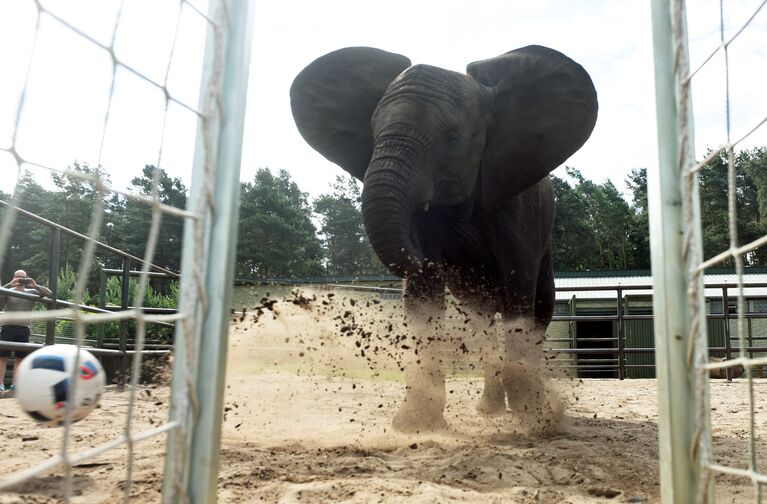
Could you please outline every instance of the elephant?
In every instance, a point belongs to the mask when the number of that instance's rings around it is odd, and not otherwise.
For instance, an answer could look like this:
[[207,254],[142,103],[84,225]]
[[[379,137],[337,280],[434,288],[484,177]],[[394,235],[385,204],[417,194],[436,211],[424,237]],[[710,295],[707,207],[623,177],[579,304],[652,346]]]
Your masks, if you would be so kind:
[[444,414],[446,404],[445,375],[440,359],[441,325],[447,288],[471,318],[475,330],[486,335],[498,312],[503,319],[503,334],[489,336],[481,356],[484,386],[477,409],[484,414],[506,413],[506,402],[515,413],[545,420],[553,413],[544,407],[545,382],[539,371],[543,365],[543,337],[553,314],[555,299],[551,244],[556,202],[548,174],[581,148],[595,127],[598,107],[596,90],[586,69],[563,54],[543,46],[532,45],[469,64],[465,74],[423,64],[412,65],[408,57],[369,47],[348,47],[331,52],[313,61],[296,76],[290,90],[291,110],[300,135],[320,154],[362,182],[362,219],[370,244],[386,268],[403,279],[404,313],[410,329],[421,334],[411,362],[405,366],[405,396],[392,420],[394,428],[405,433],[446,429]]

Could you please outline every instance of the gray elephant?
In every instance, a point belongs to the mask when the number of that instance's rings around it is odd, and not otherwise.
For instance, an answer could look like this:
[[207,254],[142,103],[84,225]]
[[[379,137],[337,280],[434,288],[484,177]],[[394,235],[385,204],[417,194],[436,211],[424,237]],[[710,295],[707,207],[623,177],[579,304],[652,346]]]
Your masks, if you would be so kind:
[[[412,65],[407,57],[372,48],[354,47],[337,50],[315,60],[296,77],[290,91],[293,116],[303,138],[321,154],[363,182],[362,203],[363,223],[378,258],[404,280],[405,316],[414,332],[421,335],[411,363],[405,367],[406,395],[392,423],[400,431],[425,431],[446,427],[443,412],[446,402],[444,374],[440,360],[440,320],[443,313],[446,286],[469,314],[476,331],[488,336],[482,357],[485,386],[477,409],[489,415],[506,411],[506,400],[516,413],[544,419],[552,412],[543,406],[545,385],[538,371],[542,360],[542,341],[553,312],[555,299],[551,251],[551,240],[555,211],[554,194],[548,175],[584,144],[595,125],[598,109],[596,92],[588,73],[570,58],[544,46],[529,46],[468,65],[467,75],[427,65]],[[498,350],[498,337],[486,329],[499,311],[503,318],[503,351]]]

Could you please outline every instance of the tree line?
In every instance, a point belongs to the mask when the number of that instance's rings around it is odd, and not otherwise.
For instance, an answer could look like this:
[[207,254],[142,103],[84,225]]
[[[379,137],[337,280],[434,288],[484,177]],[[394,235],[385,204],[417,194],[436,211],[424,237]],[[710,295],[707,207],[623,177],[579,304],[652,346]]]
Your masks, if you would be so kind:
[[[327,191],[311,201],[287,172],[260,168],[251,180],[240,184],[239,238],[235,276],[245,278],[380,274],[386,273],[367,241],[361,218],[361,185],[349,176],[337,178]],[[563,176],[552,176],[557,206],[553,244],[553,259],[556,271],[650,269],[647,182],[646,169],[633,169],[625,181],[630,193],[627,200],[610,180],[598,184],[585,178],[577,169],[567,167]],[[99,197],[104,210],[99,240],[142,258],[152,218],[152,208],[113,193],[100,197],[92,180],[52,174],[53,190],[46,189],[26,172],[15,189],[19,207],[83,234],[87,233],[94,203]],[[739,244],[747,243],[767,233],[767,147],[741,151],[734,159],[737,174],[735,199]],[[707,258],[729,248],[727,161],[724,153],[712,160],[699,176],[704,252]],[[3,264],[2,278],[9,278],[14,269],[22,268],[41,276],[48,271],[50,251],[50,229],[18,217]],[[154,264],[179,272],[183,219],[165,214],[162,219]],[[184,209],[188,190],[181,180],[159,170],[159,199],[163,203]],[[82,240],[62,237],[61,263],[77,269],[83,245]],[[155,168],[146,165],[131,182],[131,190],[150,197]],[[94,273],[103,268],[121,268],[121,258],[99,250]],[[76,162],[70,170],[109,181],[108,174],[99,168]],[[767,266],[767,250],[758,250],[745,256],[747,266]],[[0,198],[8,202],[11,196],[0,192]]]

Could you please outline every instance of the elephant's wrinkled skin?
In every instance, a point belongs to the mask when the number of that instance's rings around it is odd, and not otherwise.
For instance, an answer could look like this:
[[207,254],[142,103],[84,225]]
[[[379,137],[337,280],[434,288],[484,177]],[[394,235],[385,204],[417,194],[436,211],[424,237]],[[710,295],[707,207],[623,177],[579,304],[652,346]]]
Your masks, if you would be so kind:
[[394,419],[395,428],[408,431],[433,430],[444,426],[445,387],[437,344],[446,286],[472,314],[473,329],[491,340],[486,329],[497,311],[504,315],[504,350],[498,353],[490,340],[482,357],[486,385],[478,409],[488,414],[505,411],[507,398],[512,409],[530,415],[547,415],[542,409],[544,385],[537,371],[542,355],[542,338],[553,313],[554,299],[551,240],[554,217],[554,199],[548,173],[577,151],[590,135],[597,117],[597,96],[590,78],[582,67],[559,52],[540,46],[526,46],[495,58],[471,63],[465,75],[426,65],[412,65],[406,57],[371,48],[345,48],[318,58],[297,76],[290,91],[293,114],[300,133],[313,148],[363,182],[362,209],[364,224],[371,243],[383,263],[404,279],[406,317],[422,336],[414,362],[406,368],[406,397]]

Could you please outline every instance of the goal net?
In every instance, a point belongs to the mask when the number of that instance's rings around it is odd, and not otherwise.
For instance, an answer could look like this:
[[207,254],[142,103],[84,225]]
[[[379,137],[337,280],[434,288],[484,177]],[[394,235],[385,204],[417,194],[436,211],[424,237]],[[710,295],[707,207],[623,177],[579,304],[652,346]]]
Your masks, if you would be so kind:
[[[753,502],[761,502],[762,488],[767,478],[759,469],[756,425],[757,381],[767,360],[755,350],[748,314],[761,310],[752,302],[756,292],[743,282],[746,266],[762,266],[767,234],[752,227],[745,233],[738,214],[743,211],[744,179],[749,176],[760,176],[744,162],[759,157],[767,136],[767,107],[760,86],[752,79],[754,70],[765,66],[765,54],[758,49],[765,32],[765,1],[750,6],[720,2],[704,2],[688,5],[682,0],[655,0],[652,5],[655,57],[659,166],[648,174],[651,221],[650,230],[653,262],[656,357],[658,364],[660,466],[662,502],[708,502],[714,499],[717,478],[740,478],[752,482]],[[743,459],[737,460],[719,451],[713,432],[722,415],[713,416],[709,401],[710,376],[718,372],[730,378],[744,374],[731,391],[743,395],[748,421],[742,426],[749,445]],[[724,356],[714,360],[706,328],[714,311],[711,293],[703,289],[702,276],[708,268],[725,266],[734,270],[735,283],[718,294],[725,335]],[[700,194],[703,189],[709,190],[713,171],[726,174],[721,196],[726,202],[727,222],[717,223],[726,238],[720,243],[703,233],[702,221],[713,202]],[[730,348],[730,333],[736,343]]]
[[[126,406],[105,404],[88,421],[110,422],[111,437],[93,436],[86,442],[69,421],[60,430],[60,443],[41,452],[39,462],[2,475],[0,491],[13,491],[33,479],[52,472],[62,487],[51,492],[66,502],[81,493],[74,472],[110,453],[120,453],[125,501],[131,500],[135,453],[143,442],[167,445],[163,497],[166,502],[214,502],[216,489],[230,297],[235,250],[240,157],[250,53],[252,2],[248,0],[177,1],[161,2],[4,2],[0,7],[0,44],[9,49],[0,56],[4,77],[0,89],[0,188],[3,202],[0,226],[0,272],[22,269],[14,236],[22,229],[34,228],[39,235],[57,237],[56,218],[46,221],[23,209],[31,193],[56,195],[67,189],[87,191],[89,204],[79,231],[65,230],[78,258],[69,303],[51,304],[43,311],[0,313],[0,325],[26,320],[55,326],[65,320],[74,327],[71,337],[76,345],[84,346],[96,327],[111,323],[130,324],[134,329],[130,351],[123,345],[116,351],[131,362]],[[130,307],[111,311],[85,309],[97,270],[104,269],[104,255],[116,252],[103,239],[113,224],[109,207],[117,202],[144,212],[149,221],[141,236],[134,237],[141,251],[132,263],[139,275],[131,293]],[[183,221],[179,299],[175,312],[163,313],[146,309],[164,221]],[[150,423],[137,421],[152,393],[141,381],[149,326],[160,323],[174,325],[171,391],[168,401],[154,399]],[[166,198],[165,175],[191,183],[185,206]],[[145,181],[141,191],[125,189],[145,165]],[[61,273],[52,268],[49,283]]]

